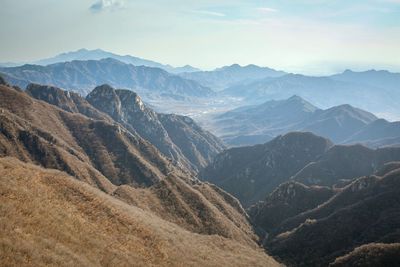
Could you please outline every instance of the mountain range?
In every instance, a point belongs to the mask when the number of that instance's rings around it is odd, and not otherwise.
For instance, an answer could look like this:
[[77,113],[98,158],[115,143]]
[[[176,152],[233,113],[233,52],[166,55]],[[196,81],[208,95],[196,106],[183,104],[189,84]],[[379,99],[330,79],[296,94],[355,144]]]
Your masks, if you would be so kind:
[[228,149],[217,155],[212,163],[202,170],[201,175],[203,179],[219,186],[238,198],[244,206],[248,207],[262,200],[278,186],[288,181],[295,181],[310,186],[342,187],[350,182],[355,178],[375,173],[387,163],[400,161],[400,148],[392,147],[383,148],[374,150],[360,145],[345,146],[341,145],[335,145],[328,139],[306,132],[292,132],[278,137],[262,145],[247,146]]
[[87,95],[94,87],[106,83],[118,88],[130,89],[136,91],[149,98],[160,98],[158,97],[177,99],[181,99],[193,97],[211,97],[214,93],[212,90],[193,81],[187,80],[171,74],[159,68],[148,67],[144,66],[135,66],[131,64],[127,64],[111,58],[96,60],[74,61],[51,64],[46,66],[32,65],[24,65],[19,67],[5,68],[0,68],[0,71],[9,83],[17,85],[23,88],[30,83],[47,84],[80,93],[82,95]]
[[186,72],[179,74],[181,77],[192,80],[196,81],[206,87],[212,88],[216,91],[220,91],[224,89],[228,88],[237,84],[249,83],[253,81],[268,78],[275,77],[279,77],[288,74],[282,71],[278,71],[267,67],[261,67],[254,65],[241,66],[238,64],[232,64],[234,65],[221,67],[216,69],[212,71],[202,71]]
[[[202,182],[185,169],[164,155],[154,146],[135,131],[126,127],[75,94],[51,88],[36,91],[31,85],[27,93],[3,83],[0,87],[0,178],[0,193],[7,221],[1,220],[2,231],[3,263],[19,265],[23,264],[90,265],[158,265],[162,264],[181,265],[190,262],[194,265],[220,265],[222,260],[218,255],[224,255],[223,261],[228,260],[238,266],[278,266],[277,262],[260,250],[246,214],[237,200],[216,186]],[[33,98],[32,95],[52,103]],[[179,256],[184,251],[185,257]]]
[[268,252],[281,262],[288,266],[352,266],[352,262],[364,266],[395,266],[399,263],[400,241],[399,229],[400,221],[400,201],[399,197],[400,167],[400,149],[393,147],[374,150],[359,145],[347,146],[332,145],[328,140],[309,133],[298,132],[280,136],[263,145],[228,149],[217,156],[214,162],[203,171],[202,178],[216,184],[236,196],[246,208],[257,234],[263,239],[262,243]]
[[162,153],[166,156],[174,160],[178,165],[191,171],[196,171],[200,168],[205,167],[215,155],[223,150],[224,146],[220,140],[208,132],[203,130],[191,119],[187,117],[170,114],[160,114],[155,112],[146,106],[137,94],[129,90],[125,90],[121,89],[117,90],[108,85],[97,86],[85,99],[74,93],[68,92],[55,87],[30,84],[25,91],[33,97],[57,106],[67,111],[75,113],[81,113],[89,117],[96,119],[101,119],[106,114],[113,120],[121,124],[130,131],[138,134],[157,148]]
[[131,64],[137,66],[144,66],[164,69],[166,71],[173,73],[189,72],[200,71],[200,70],[189,65],[186,65],[182,67],[173,67],[169,65],[165,65],[154,61],[148,60],[133,56],[129,55],[120,55],[100,49],[89,50],[85,48],[74,51],[62,53],[53,57],[48,58],[34,61],[30,62],[18,63],[0,63],[0,66],[7,67],[15,67],[25,65],[25,64],[45,66],[58,63],[67,62],[78,60],[82,61],[89,60],[99,60],[108,58],[112,58],[118,60],[127,64]]
[[379,119],[371,113],[347,104],[333,107],[324,110],[317,107],[300,97],[296,95],[284,100],[271,100],[259,105],[241,107],[218,115],[213,118],[208,127],[230,145],[248,145],[266,142],[278,135],[287,133],[293,131],[309,131],[321,136],[328,138],[335,143],[343,143],[347,144],[356,143],[361,143],[373,147],[380,147],[399,144],[398,139],[400,136],[400,126],[398,122],[389,122],[383,119]]
[[244,84],[239,84],[225,89],[220,93],[226,97],[231,97],[242,98],[247,103],[259,104],[268,100],[275,99],[284,99],[293,95],[297,95],[310,101],[321,107],[326,108],[343,104],[348,104],[359,107],[384,116],[390,116],[398,119],[400,99],[397,92],[400,81],[400,74],[386,71],[372,71],[358,72],[347,71],[337,75],[322,77],[315,77],[296,74],[289,74],[275,78],[268,78]]

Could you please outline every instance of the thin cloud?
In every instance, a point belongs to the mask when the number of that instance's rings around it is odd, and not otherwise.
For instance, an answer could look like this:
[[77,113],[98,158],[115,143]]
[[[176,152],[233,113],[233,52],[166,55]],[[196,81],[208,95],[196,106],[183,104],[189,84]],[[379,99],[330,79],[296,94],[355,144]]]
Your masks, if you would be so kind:
[[123,0],[100,0],[91,5],[89,9],[93,12],[97,13],[105,10],[115,10],[123,8],[124,4]]
[[225,17],[226,15],[226,14],[218,12],[203,10],[197,10],[193,11],[193,12],[198,14],[210,16],[221,17]]
[[273,8],[267,7],[259,7],[261,8],[257,8],[257,10],[263,13],[273,13],[278,12],[278,10]]

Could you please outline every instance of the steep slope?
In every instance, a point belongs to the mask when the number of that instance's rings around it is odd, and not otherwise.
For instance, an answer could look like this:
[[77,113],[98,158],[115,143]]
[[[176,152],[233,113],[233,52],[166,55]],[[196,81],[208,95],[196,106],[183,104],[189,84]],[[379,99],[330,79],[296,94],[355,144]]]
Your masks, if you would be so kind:
[[347,146],[339,145],[331,148],[316,161],[308,164],[291,178],[307,185],[314,185],[331,186],[355,179],[354,178],[372,174],[376,172],[383,167],[385,163],[396,161],[400,161],[400,148],[384,148],[375,150],[364,147],[360,145],[355,145]]
[[115,90],[111,87],[107,85],[102,85],[94,89],[86,98],[89,103],[99,110],[109,115],[116,121],[120,122],[126,127],[135,131],[159,149],[165,155],[175,160],[183,167],[196,171],[209,163],[215,155],[223,150],[224,146],[221,141],[208,132],[202,130],[194,121],[187,117],[181,116],[162,114],[158,114],[144,104],[138,95],[131,91],[125,90]]
[[256,226],[261,236],[270,233],[276,228],[285,220],[306,211],[314,208],[328,200],[328,199],[334,195],[335,191],[328,187],[312,186],[307,186],[297,182],[290,181],[280,185],[262,201],[251,207],[248,212],[254,226]]
[[234,148],[226,150],[216,156],[215,160],[201,172],[201,177],[219,186],[239,199],[244,206],[248,206],[258,201],[263,199],[280,184],[288,180],[291,176],[295,174],[307,164],[315,160],[324,153],[325,153],[332,144],[329,140],[314,135],[310,133],[294,132],[276,138],[266,144],[247,147]]
[[345,255],[360,245],[374,242],[391,243],[400,241],[399,229],[400,221],[400,196],[399,192],[400,178],[400,170],[390,172],[383,177],[372,176],[359,178],[338,193],[328,201],[314,209],[287,220],[270,238],[266,244],[269,252],[283,260],[287,265],[306,266],[326,266],[336,258]]
[[247,216],[236,199],[215,186],[203,183],[163,156],[157,149],[134,132],[130,131],[114,121],[109,122],[110,118],[103,120],[97,120],[75,113],[65,111],[47,103],[34,99],[27,94],[5,86],[0,86],[0,156],[13,156],[23,161],[62,171],[132,205],[136,205],[189,231],[204,235],[217,235],[229,238],[247,246],[256,247],[256,238],[247,220]]
[[347,267],[358,266],[373,267],[377,267],[400,266],[400,243],[389,244],[377,243],[372,243],[370,244],[362,245],[346,255],[338,258],[332,263],[328,266],[333,267]]
[[112,121],[106,114],[101,112],[95,108],[86,100],[76,93],[68,91],[65,91],[56,87],[36,84],[29,84],[26,89],[26,92],[33,97],[39,100],[42,100],[48,103],[56,106],[66,111],[73,113],[80,113],[88,117],[95,119],[108,120]]
[[14,156],[24,161],[37,163],[47,168],[60,169],[81,180],[86,181],[109,192],[112,188],[112,184],[119,184],[150,185],[161,179],[168,173],[174,169],[169,160],[160,155],[154,147],[138,135],[128,131],[118,124],[105,120],[94,120],[82,115],[67,112],[41,101],[37,101],[26,94],[5,86],[0,86],[0,107],[1,111],[0,118],[1,129],[0,142],[0,155]]
[[[298,96],[293,96],[284,100],[272,100],[259,105],[249,106],[243,107],[224,113],[213,118],[210,124],[210,128],[226,142],[232,145],[249,145],[265,142],[280,134],[284,134],[293,131],[309,131],[332,140],[336,143],[341,143],[377,119],[373,114],[349,105],[343,105],[337,106],[324,110],[320,109]],[[359,140],[352,140],[353,143]]]
[[7,266],[37,266],[46,265],[69,266],[96,266],[101,265],[124,266],[214,266],[224,265],[227,261],[232,266],[279,266],[274,260],[256,247],[238,243],[233,240],[214,235],[198,235],[183,229],[135,206],[129,205],[106,194],[61,172],[43,169],[11,158],[0,158],[0,196],[2,215],[0,219],[0,245],[2,249],[0,261]]
[[286,73],[282,71],[278,71],[270,68],[265,67],[261,67],[254,65],[241,66],[237,64],[233,64],[233,65],[215,69],[216,70],[210,71],[201,71],[186,73],[181,73],[180,76],[188,79],[196,81],[204,86],[209,87],[217,91],[219,91],[236,84],[239,84],[269,77],[277,77],[285,75]]
[[186,80],[178,76],[173,75],[161,69],[142,66],[136,66],[124,63],[114,59],[109,58],[98,60],[75,61],[52,64],[47,66],[31,65],[24,65],[19,67],[7,68],[0,68],[0,72],[4,73],[15,80],[26,81],[16,85],[24,87],[29,83],[47,84],[78,92],[85,96],[90,90],[98,85],[106,83],[119,88],[128,88],[133,89],[150,98],[156,98],[161,96],[174,99],[179,99],[191,97],[208,97],[213,95],[213,91],[193,81]]

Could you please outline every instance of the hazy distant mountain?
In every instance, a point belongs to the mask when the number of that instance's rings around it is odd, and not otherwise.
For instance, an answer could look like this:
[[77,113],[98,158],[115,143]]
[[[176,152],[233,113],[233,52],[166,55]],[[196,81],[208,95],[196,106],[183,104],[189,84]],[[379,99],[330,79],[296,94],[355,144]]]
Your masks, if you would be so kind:
[[224,113],[213,118],[210,128],[213,128],[216,134],[222,137],[228,144],[235,145],[245,145],[265,142],[280,134],[284,134],[291,131],[309,131],[321,136],[326,137],[337,143],[342,142],[357,132],[370,123],[378,119],[373,114],[348,105],[341,105],[324,110],[320,109],[298,96],[293,96],[285,100],[268,101],[263,104],[243,107]]
[[310,133],[293,132],[276,138],[268,143],[261,145],[228,149],[217,155],[212,163],[204,169],[201,173],[202,178],[219,186],[239,199],[243,205],[247,207],[263,199],[280,184],[289,180],[292,175],[294,175],[310,162],[315,161],[333,145],[329,140]]
[[275,78],[269,78],[252,82],[252,83],[236,85],[226,89],[221,92],[222,95],[227,96],[241,98],[246,102],[259,103],[273,99],[284,99],[293,95],[297,95],[310,101],[320,107],[325,108],[343,104],[346,103],[379,114],[385,114],[394,116],[400,114],[400,98],[396,88],[391,86],[385,87],[384,85],[389,83],[389,77],[387,81],[382,81],[381,86],[373,83],[367,84],[356,81],[343,81],[333,77],[313,77],[295,74],[289,74],[284,76]]
[[270,68],[265,67],[261,67],[254,65],[241,66],[237,64],[218,68],[212,71],[202,71],[187,73],[181,73],[180,76],[189,79],[194,80],[198,82],[204,86],[209,87],[217,91],[219,91],[231,86],[238,84],[246,83],[251,82],[255,80],[263,79],[269,77],[277,77],[285,75],[286,73],[282,71],[278,71]]
[[78,92],[85,95],[96,86],[106,83],[118,88],[125,88],[134,90],[147,97],[158,97],[178,99],[183,99],[189,97],[208,97],[214,94],[212,90],[200,85],[194,81],[186,80],[178,76],[173,75],[161,69],[142,66],[136,66],[124,63],[114,59],[109,58],[98,60],[75,61],[52,64],[47,66],[31,65],[24,65],[19,67],[9,68],[0,68],[0,72],[6,73],[5,78],[11,78],[11,81],[16,81],[19,86],[24,87],[29,83],[47,84]]
[[349,82],[361,84],[368,85],[380,88],[385,88],[389,89],[398,90],[400,83],[400,73],[394,73],[384,70],[372,70],[357,72],[351,70],[347,70],[342,73],[330,76],[330,78],[339,81]]
[[200,71],[200,70],[189,65],[184,66],[175,68],[169,65],[165,65],[157,62],[136,57],[128,55],[124,55],[124,56],[109,52],[99,49],[92,50],[84,49],[79,49],[79,50],[70,52],[62,53],[53,57],[48,58],[31,62],[21,63],[4,63],[0,64],[3,67],[13,67],[20,66],[25,64],[42,65],[44,66],[52,64],[72,61],[77,60],[98,60],[108,58],[112,58],[128,64],[131,64],[137,66],[144,66],[160,68],[172,73],[174,73]]
[[352,143],[357,142],[366,144],[370,144],[372,146],[379,147],[386,146],[392,144],[400,144],[400,142],[396,142],[400,137],[400,121],[394,122],[389,122],[383,119],[379,119],[369,124],[362,128],[362,129],[345,140],[345,143]]

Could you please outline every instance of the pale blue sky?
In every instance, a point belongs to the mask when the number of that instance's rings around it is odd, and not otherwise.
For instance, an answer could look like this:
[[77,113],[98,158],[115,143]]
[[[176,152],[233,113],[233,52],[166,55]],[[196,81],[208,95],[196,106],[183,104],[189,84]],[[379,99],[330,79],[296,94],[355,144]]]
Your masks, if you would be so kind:
[[67,1],[53,0],[0,0],[1,5],[0,14],[0,62],[34,60],[51,56],[62,52],[85,48],[92,49],[99,48],[120,54],[129,54],[178,66],[188,64],[207,69],[234,63],[245,64],[251,63],[295,72],[318,74],[340,71],[346,68],[360,69],[385,68],[394,71],[400,71],[400,0],[358,0],[354,1],[298,0],[269,1],[255,0],[203,0],[199,1],[179,0],[71,0]]

